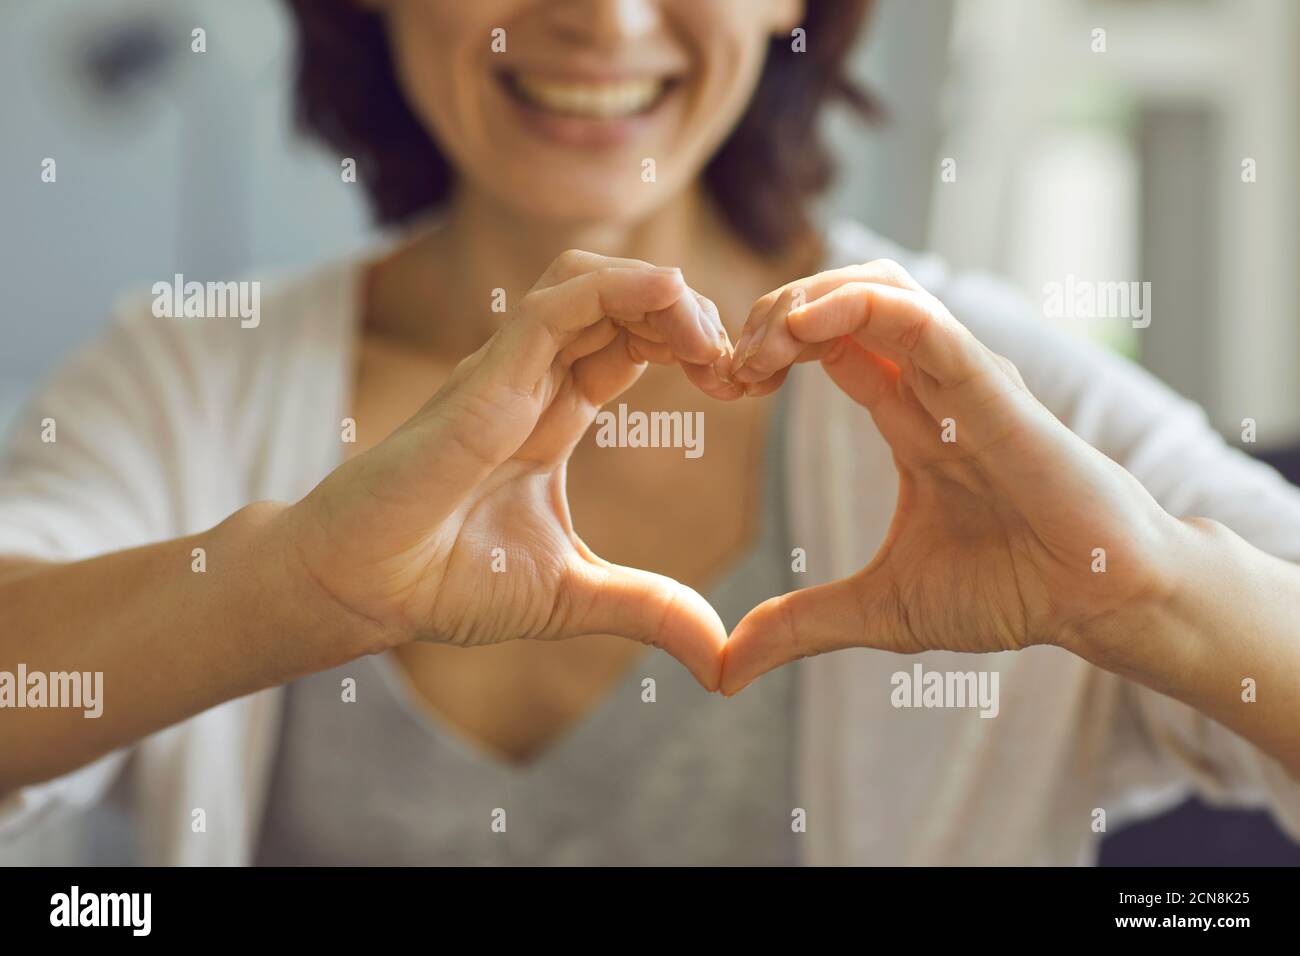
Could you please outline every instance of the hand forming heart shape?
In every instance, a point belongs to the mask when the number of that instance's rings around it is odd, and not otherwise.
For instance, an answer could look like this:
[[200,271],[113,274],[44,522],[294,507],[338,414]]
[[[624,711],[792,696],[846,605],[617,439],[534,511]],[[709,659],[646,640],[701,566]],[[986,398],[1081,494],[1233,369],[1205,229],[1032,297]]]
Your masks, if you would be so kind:
[[573,251],[559,257],[485,345],[460,363],[444,386],[413,417],[382,442],[336,469],[304,499],[284,512],[290,556],[331,602],[378,636],[375,650],[420,638],[468,647],[522,638],[552,639],[607,632],[660,646],[681,661],[709,689],[717,689],[726,630],[711,606],[698,593],[668,577],[605,562],[588,548],[572,527],[565,488],[566,461],[601,407],[636,381],[648,361],[681,363],[693,383],[717,398],[739,398],[744,390],[721,381],[713,367],[730,355],[730,345],[714,305],[687,287],[680,271]]
[[[1129,474],[1073,435],[1032,397],[1012,364],[989,351],[895,263],[880,261],[814,276],[778,289],[755,304],[734,353],[713,304],[690,289],[676,270],[570,251],[558,259],[485,346],[466,359],[423,409],[383,442],[339,468],[286,514],[292,558],[332,602],[378,631],[389,646],[415,638],[467,646],[523,638],[554,639],[592,633],[615,633],[661,647],[685,664],[705,687],[733,694],[765,671],[799,657],[848,646],[987,651],[1067,638],[1094,619],[1165,585],[1147,554],[1152,538],[1170,534],[1169,518]],[[633,383],[648,362],[678,362],[697,386],[720,400],[765,394],[780,386],[792,364],[814,359],[847,395],[867,408],[894,452],[901,487],[894,522],[875,560],[855,576],[768,600],[746,615],[728,639],[719,617],[698,593],[668,577],[608,563],[589,550],[572,528],[565,491],[565,464],[599,408]],[[1089,570],[1090,548],[1105,543],[1114,574],[1103,584]]]

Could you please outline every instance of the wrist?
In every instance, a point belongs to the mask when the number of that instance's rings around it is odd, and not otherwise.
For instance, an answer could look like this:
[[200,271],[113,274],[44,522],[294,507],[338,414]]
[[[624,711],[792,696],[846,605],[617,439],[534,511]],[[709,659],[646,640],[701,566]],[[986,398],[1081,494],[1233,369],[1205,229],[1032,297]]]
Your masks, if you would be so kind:
[[259,650],[274,672],[268,686],[339,665],[360,656],[386,649],[394,644],[377,624],[345,608],[322,588],[300,557],[293,531],[295,516],[292,505],[264,500],[244,507],[210,532],[219,547],[241,554],[246,574],[241,577],[239,592],[231,597],[243,611],[258,621]]
[[1202,666],[1212,652],[1202,639],[1202,629],[1198,625],[1204,613],[1202,603],[1214,587],[1223,555],[1236,538],[1225,526],[1205,518],[1180,519],[1165,515],[1144,554],[1141,587],[1109,614],[1100,616],[1076,633],[1066,648],[1101,668],[1161,689],[1168,683],[1161,675],[1172,675]]

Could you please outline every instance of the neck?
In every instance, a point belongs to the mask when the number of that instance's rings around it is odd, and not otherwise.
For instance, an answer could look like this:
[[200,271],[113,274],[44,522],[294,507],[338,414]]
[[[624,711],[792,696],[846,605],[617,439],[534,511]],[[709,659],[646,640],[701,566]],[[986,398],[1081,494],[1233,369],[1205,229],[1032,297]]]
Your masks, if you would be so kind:
[[[481,192],[466,186],[457,193],[436,227],[381,268],[374,306],[384,329],[406,341],[458,355],[472,351],[490,336],[504,316],[492,309],[495,289],[505,290],[507,309],[520,301],[559,253],[574,247],[610,257],[641,259],[657,265],[680,265],[692,287],[711,297],[723,296],[740,281],[773,268],[729,233],[700,187],[690,188],[640,221],[567,224],[525,219]],[[430,315],[456,317],[456,321],[429,321]]]
[[452,275],[479,278],[498,277],[494,285],[528,290],[559,253],[575,248],[611,257],[641,259],[659,265],[687,265],[686,258],[708,268],[699,258],[698,238],[702,230],[716,231],[717,221],[700,189],[691,188],[643,219],[625,222],[559,223],[527,219],[481,192],[467,189],[460,191],[452,201],[440,235],[440,250],[457,269]]

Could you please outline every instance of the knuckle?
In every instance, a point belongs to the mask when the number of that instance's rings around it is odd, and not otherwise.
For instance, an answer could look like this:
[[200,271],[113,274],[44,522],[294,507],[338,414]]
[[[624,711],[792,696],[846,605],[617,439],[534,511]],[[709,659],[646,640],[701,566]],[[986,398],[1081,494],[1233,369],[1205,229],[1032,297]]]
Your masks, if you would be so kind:
[[522,299],[513,313],[501,327],[506,334],[501,344],[502,348],[513,347],[520,341],[527,343],[536,342],[538,334],[544,334],[549,340],[550,345],[557,349],[565,344],[563,334],[556,324],[557,320],[553,307],[548,307],[547,298],[537,293],[531,293]]
[[867,265],[870,269],[880,275],[891,283],[902,287],[913,288],[917,286],[915,280],[899,262],[891,258],[876,259]]
[[758,323],[771,309],[779,301],[784,289],[770,292],[756,300],[747,317],[744,328],[748,329],[755,327]]
[[900,343],[907,352],[915,351],[925,337],[934,333],[937,324],[935,315],[929,310],[919,310],[903,330]]
[[1022,388],[1026,387],[1024,380],[1017,366],[1008,358],[998,353],[990,352],[994,360],[1008,378],[1018,386]]
[[587,270],[592,258],[591,254],[576,248],[569,248],[560,253],[553,261],[547,272],[550,277],[562,279],[573,277]]
[[870,301],[875,293],[870,283],[862,281],[852,281],[841,286],[835,291],[840,297],[858,300]]
[[585,263],[588,257],[588,253],[578,248],[568,248],[560,253],[557,257],[554,264],[562,267],[576,267]]
[[801,626],[798,616],[794,613],[793,602],[789,600],[778,600],[772,609],[778,624],[779,629],[787,635],[787,640],[796,659],[804,659],[815,655],[819,652],[806,629]]

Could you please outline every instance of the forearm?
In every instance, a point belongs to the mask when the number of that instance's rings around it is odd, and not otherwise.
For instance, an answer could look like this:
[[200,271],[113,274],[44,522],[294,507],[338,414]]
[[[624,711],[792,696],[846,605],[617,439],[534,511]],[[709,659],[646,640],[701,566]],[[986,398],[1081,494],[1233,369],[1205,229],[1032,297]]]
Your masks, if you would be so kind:
[[[6,705],[0,712],[0,792],[68,772],[106,753],[217,704],[378,649],[377,637],[367,624],[338,613],[294,566],[292,549],[284,546],[280,505],[265,503],[245,508],[208,532],[69,564],[6,561],[0,568],[0,605],[4,610],[0,639],[0,672],[49,675],[59,673],[102,674],[100,716],[87,719],[84,708]],[[195,548],[203,548],[204,569],[195,570]],[[27,700],[28,688],[13,688]]]
[[1283,764],[1293,776],[1300,780],[1300,567],[1265,554],[1216,522],[1197,520],[1178,523],[1167,560],[1178,576],[1169,595],[1122,617],[1103,622],[1071,649],[1103,667],[1188,704],[1225,725]]

